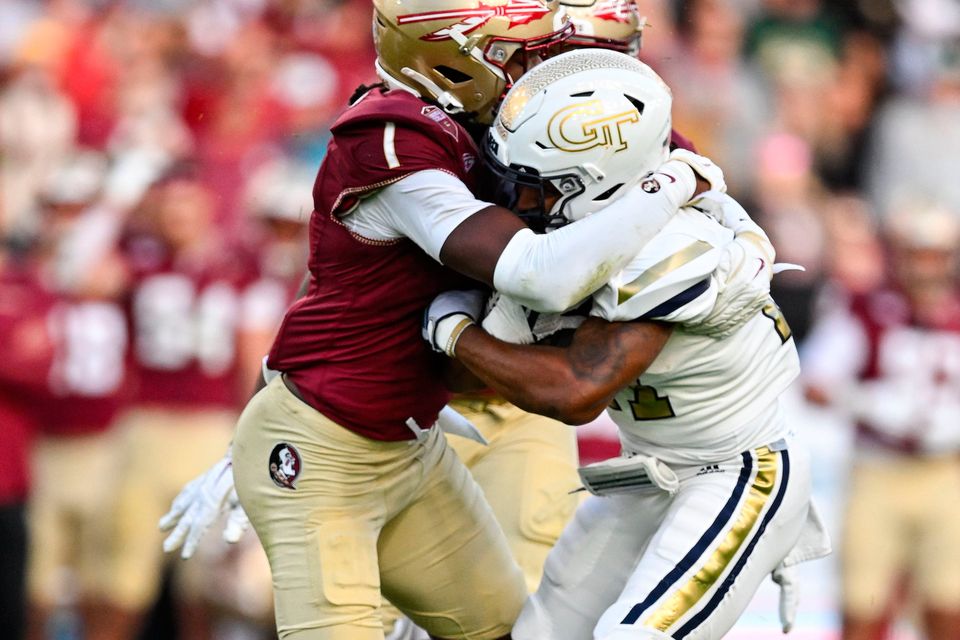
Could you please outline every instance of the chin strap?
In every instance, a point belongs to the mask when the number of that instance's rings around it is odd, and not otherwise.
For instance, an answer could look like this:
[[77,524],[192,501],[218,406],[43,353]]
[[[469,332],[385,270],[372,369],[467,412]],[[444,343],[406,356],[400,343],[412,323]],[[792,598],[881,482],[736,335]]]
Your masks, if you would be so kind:
[[440,104],[447,113],[461,113],[465,110],[463,104],[454,96],[440,87],[430,79],[415,70],[408,67],[403,67],[401,71],[404,75],[428,89],[435,97],[434,99]]
[[[403,67],[400,72],[412,81],[421,85],[433,94],[435,101],[441,105],[445,112],[452,114],[461,113],[465,111],[462,103],[454,96],[440,87],[434,82],[422,74],[409,67]],[[421,92],[408,84],[396,78],[384,69],[378,59],[374,62],[377,74],[388,88],[402,90],[422,98]]]

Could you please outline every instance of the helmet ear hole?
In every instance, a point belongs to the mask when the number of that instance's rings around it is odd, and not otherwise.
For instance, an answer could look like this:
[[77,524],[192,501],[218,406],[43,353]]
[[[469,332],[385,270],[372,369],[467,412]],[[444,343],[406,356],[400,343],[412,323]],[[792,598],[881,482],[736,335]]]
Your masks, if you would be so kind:
[[452,84],[460,84],[474,80],[471,76],[457,69],[444,65],[438,65],[433,67],[433,70]]

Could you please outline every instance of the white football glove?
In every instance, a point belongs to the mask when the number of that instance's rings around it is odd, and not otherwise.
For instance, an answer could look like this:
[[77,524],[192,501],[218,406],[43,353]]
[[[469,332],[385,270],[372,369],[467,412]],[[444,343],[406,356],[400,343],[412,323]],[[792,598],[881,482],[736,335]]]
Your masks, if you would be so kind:
[[779,609],[779,615],[783,633],[789,633],[793,626],[799,601],[799,582],[793,567],[786,567],[782,562],[773,571],[771,575],[772,580],[780,586]]
[[422,337],[435,350],[453,358],[456,343],[462,332],[480,318],[486,294],[478,290],[469,290],[465,291],[450,291],[444,292],[435,297],[425,312],[422,327]]
[[495,292],[488,301],[486,314],[482,323],[483,330],[501,340],[515,344],[533,344],[566,329],[576,329],[586,319],[583,315],[533,312],[511,297]]
[[527,309],[513,298],[495,292],[488,303],[488,311],[482,322],[482,328],[492,336],[509,343],[525,345],[535,343],[535,337],[529,323]]
[[699,155],[688,150],[678,148],[672,151],[669,156],[671,161],[679,161],[688,165],[694,172],[709,183],[711,191],[726,192],[727,188],[722,170],[709,159],[704,156]]
[[239,502],[234,487],[231,455],[228,450],[227,455],[208,470],[187,484],[175,498],[168,513],[159,520],[159,528],[163,531],[172,531],[163,542],[163,550],[168,553],[182,547],[181,558],[188,559],[194,554],[205,532],[225,511],[229,512],[223,534],[224,540],[231,543],[237,542],[249,526],[249,521]]
[[773,273],[775,250],[762,228],[754,222],[740,204],[726,194],[709,190],[696,198],[690,205],[734,232],[735,239],[725,247],[719,264],[714,274],[717,285],[717,298],[713,308],[707,316],[683,325],[687,332],[717,338],[723,338],[735,332],[771,302],[770,293],[770,283]]

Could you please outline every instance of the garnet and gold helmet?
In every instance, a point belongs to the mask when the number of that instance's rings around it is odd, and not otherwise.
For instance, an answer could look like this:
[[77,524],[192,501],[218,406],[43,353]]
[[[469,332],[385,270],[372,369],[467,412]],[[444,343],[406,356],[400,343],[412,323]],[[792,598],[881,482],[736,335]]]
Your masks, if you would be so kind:
[[[509,77],[506,66],[516,53],[523,56],[544,55],[573,33],[573,27],[559,8],[557,0],[374,0],[373,34],[377,52],[377,71],[389,86],[412,89],[422,97],[431,98],[449,113],[469,113],[479,122],[486,124],[492,121],[496,105],[515,79]],[[527,68],[527,59],[519,59],[520,64]]]
[[640,52],[642,30],[646,24],[646,20],[640,16],[635,0],[561,0],[561,4],[575,27],[575,34],[567,40],[566,45],[571,48],[594,47],[611,49],[635,56]]

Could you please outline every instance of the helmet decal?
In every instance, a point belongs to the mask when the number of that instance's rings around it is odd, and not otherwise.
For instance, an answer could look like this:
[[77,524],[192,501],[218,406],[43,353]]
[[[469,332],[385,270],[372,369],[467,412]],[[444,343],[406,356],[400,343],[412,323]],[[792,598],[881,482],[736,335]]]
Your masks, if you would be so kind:
[[621,0],[600,0],[595,6],[592,15],[596,18],[609,21],[630,24],[632,16],[635,21],[639,15],[638,8],[634,2],[625,3]]
[[401,25],[440,20],[457,20],[452,24],[424,35],[420,39],[426,41],[438,41],[450,39],[453,32],[465,35],[481,27],[494,17],[503,16],[509,18],[509,28],[527,24],[550,14],[553,10],[540,0],[511,0],[507,5],[491,6],[481,3],[475,8],[453,9],[397,16],[397,24]]
[[549,120],[547,131],[551,143],[559,150],[569,152],[587,151],[598,146],[615,147],[614,152],[618,152],[629,148],[620,128],[626,124],[639,122],[640,115],[636,109],[629,110],[609,115],[604,115],[602,102],[596,99],[566,106],[556,112]]

